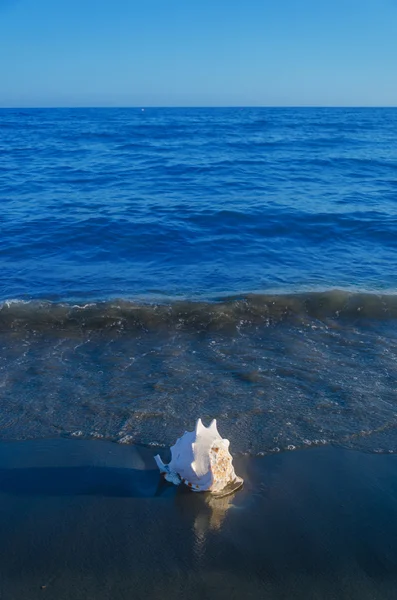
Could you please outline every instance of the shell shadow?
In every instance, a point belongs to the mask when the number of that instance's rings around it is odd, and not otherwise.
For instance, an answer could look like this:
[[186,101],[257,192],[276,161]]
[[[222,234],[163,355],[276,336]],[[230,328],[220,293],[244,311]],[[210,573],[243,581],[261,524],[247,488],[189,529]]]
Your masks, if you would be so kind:
[[156,469],[151,470],[127,468],[119,468],[95,466],[75,466],[71,467],[40,467],[18,468],[0,468],[0,492],[14,495],[35,496],[58,496],[91,495],[107,497],[136,497],[147,498],[157,496],[161,491],[161,482],[159,485],[159,475]]

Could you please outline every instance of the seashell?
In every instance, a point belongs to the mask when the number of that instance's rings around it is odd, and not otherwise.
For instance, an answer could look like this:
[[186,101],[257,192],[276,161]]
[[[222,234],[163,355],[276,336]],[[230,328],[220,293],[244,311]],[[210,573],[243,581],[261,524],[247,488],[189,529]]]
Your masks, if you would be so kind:
[[184,433],[171,448],[171,460],[168,465],[164,464],[159,455],[154,457],[160,472],[164,474],[166,480],[177,485],[183,482],[194,492],[206,491],[216,494],[222,495],[233,492],[243,485],[243,480],[235,474],[232,462],[232,457],[229,451],[229,440],[220,437],[215,418],[207,429],[199,418],[194,431]]

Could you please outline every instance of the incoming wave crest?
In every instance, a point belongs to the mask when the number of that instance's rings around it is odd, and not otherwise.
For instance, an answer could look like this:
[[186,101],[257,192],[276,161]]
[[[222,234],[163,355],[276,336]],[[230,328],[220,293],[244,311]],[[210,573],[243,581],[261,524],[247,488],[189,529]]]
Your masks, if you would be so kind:
[[254,294],[241,297],[228,297],[215,302],[183,301],[176,301],[168,303],[141,303],[128,300],[112,300],[99,302],[75,304],[37,300],[28,301],[12,300],[4,301],[0,306],[0,330],[66,330],[70,329],[105,330],[121,329],[128,330],[188,329],[193,330],[234,330],[242,325],[247,326],[274,325],[281,322],[302,320],[306,318],[327,319],[397,319],[397,295],[385,294],[355,293],[335,290],[331,291],[278,295]]

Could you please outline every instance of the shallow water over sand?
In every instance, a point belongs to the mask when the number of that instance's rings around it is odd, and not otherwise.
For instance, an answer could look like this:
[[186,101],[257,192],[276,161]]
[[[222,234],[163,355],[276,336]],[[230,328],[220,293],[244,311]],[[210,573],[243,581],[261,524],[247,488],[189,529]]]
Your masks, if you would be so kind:
[[234,451],[253,455],[301,448],[306,446],[331,444],[376,452],[397,452],[397,405],[395,387],[397,376],[397,344],[396,297],[332,293],[295,296],[255,296],[210,303],[139,304],[116,301],[85,306],[42,303],[7,303],[0,311],[0,367],[1,437],[7,439],[65,436],[102,438],[127,443],[168,446],[187,429],[191,429],[199,415],[205,420],[217,418],[222,435],[230,439]]

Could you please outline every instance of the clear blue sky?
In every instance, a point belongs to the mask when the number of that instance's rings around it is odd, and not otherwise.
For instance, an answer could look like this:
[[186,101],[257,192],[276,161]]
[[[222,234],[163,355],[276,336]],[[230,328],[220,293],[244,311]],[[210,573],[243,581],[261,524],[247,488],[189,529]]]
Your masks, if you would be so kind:
[[151,106],[316,105],[397,106],[397,0],[0,0],[0,107],[65,106]]

